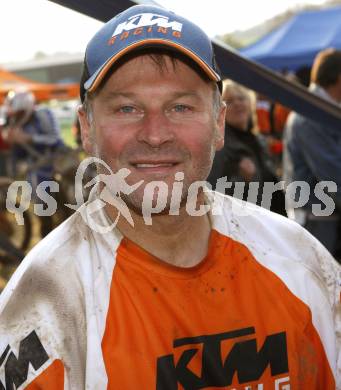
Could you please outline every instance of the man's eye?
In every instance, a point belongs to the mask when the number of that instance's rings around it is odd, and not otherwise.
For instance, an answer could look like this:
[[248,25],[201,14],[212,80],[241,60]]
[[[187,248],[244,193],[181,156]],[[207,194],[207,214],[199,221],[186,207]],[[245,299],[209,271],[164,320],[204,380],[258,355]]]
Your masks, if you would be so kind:
[[191,111],[191,108],[188,106],[183,104],[178,104],[173,107],[173,111],[178,112],[176,113],[189,112]]
[[135,112],[135,108],[131,106],[122,106],[121,108],[120,106],[119,112],[126,113],[131,113]]

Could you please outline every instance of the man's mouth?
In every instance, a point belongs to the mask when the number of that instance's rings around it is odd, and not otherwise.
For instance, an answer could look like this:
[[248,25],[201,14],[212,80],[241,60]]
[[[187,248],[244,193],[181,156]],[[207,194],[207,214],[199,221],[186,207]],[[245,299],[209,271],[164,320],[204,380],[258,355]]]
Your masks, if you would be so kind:
[[168,167],[172,167],[176,165],[178,163],[139,163],[135,164],[132,164],[137,168],[157,168]]
[[137,161],[139,162],[133,161],[135,162],[131,162],[131,165],[135,171],[135,172],[139,172],[143,175],[153,175],[162,176],[172,174],[175,168],[179,165],[179,161]]

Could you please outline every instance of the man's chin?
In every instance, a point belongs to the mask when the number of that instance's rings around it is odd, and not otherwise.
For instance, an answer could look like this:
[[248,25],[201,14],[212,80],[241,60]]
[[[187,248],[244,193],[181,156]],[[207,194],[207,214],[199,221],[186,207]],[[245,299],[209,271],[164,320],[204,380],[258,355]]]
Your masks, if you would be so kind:
[[167,199],[161,200],[157,197],[153,199],[146,197],[132,196],[128,196],[121,193],[121,198],[122,200],[132,212],[139,216],[143,217],[147,215],[150,216],[177,215],[180,213],[180,209],[184,207],[186,203],[187,197],[187,193],[183,194],[178,202],[171,202],[171,196],[167,196]]

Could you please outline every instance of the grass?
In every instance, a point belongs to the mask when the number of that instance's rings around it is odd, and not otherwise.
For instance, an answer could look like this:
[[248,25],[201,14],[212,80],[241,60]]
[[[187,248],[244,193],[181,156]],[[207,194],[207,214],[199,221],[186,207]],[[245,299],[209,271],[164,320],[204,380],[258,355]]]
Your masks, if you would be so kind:
[[72,122],[64,121],[61,124],[61,134],[64,141],[66,145],[71,147],[74,148],[77,146],[76,143],[75,138],[72,132],[72,128],[73,124]]

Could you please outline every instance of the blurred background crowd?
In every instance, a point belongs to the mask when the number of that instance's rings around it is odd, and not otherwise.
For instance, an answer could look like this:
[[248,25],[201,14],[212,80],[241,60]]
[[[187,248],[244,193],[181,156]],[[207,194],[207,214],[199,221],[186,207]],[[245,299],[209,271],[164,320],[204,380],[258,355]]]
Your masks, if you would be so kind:
[[[79,163],[85,156],[81,146],[79,127],[76,114],[79,90],[78,84],[81,71],[82,55],[59,59],[47,57],[40,53],[35,60],[19,64],[8,64],[0,68],[0,290],[28,250],[52,229],[68,217],[72,211],[65,204],[74,204],[74,176]],[[301,117],[272,98],[247,89],[231,80],[225,80],[223,94],[227,109],[224,149],[217,153],[208,181],[215,187],[218,179],[225,176],[232,184],[224,193],[262,205],[262,189],[265,182],[280,183],[284,178],[286,183],[296,180],[307,180],[312,186],[321,181],[331,180],[341,185],[341,129],[332,129]],[[341,100],[341,2],[330,1],[320,7],[308,7],[286,12],[255,28],[219,37],[247,58],[251,59],[279,74],[289,83],[294,83],[339,107]],[[340,188],[332,195],[336,205],[334,212],[328,217],[315,218],[303,209],[303,213],[292,213],[285,201],[285,184],[280,184],[267,207],[281,215],[292,218],[305,226],[324,243],[337,259],[341,259]],[[54,181],[60,186],[57,192],[53,187],[47,187],[47,193],[55,198],[58,205],[56,214],[39,217],[33,211],[34,201],[41,198],[37,192],[38,185],[46,181]],[[22,204],[23,192],[8,193],[9,185],[18,180],[27,180],[32,186],[31,202],[23,212],[24,224],[19,225],[15,215],[7,209],[8,196],[15,197],[10,201],[18,207]],[[259,183],[260,189],[254,197],[248,197],[252,183]],[[325,74],[334,76],[326,81]],[[300,172],[292,172],[298,165]],[[242,188],[235,183],[245,183]]]

